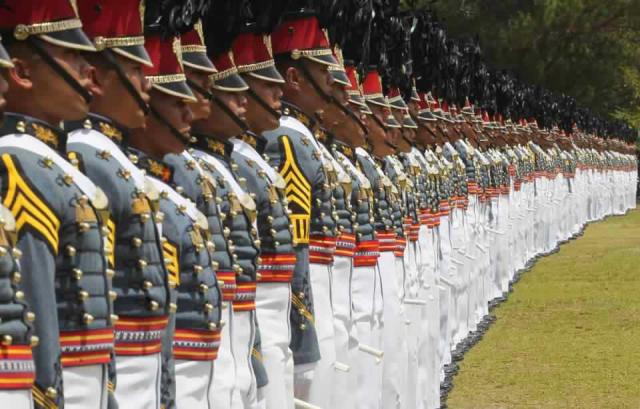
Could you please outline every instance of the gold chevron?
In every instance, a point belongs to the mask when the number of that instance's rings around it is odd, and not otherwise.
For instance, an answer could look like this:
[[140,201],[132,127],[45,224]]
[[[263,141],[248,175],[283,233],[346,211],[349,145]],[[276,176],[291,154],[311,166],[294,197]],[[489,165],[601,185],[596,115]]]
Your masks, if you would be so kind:
[[169,281],[177,285],[180,284],[180,280],[179,267],[177,247],[166,240],[163,244],[163,256],[165,260],[167,270],[169,273]]
[[107,245],[107,249],[110,251],[107,251],[107,258],[110,265],[113,269],[115,266],[115,244],[116,226],[113,220],[110,217],[106,226],[109,232],[108,236],[106,237]]
[[58,236],[60,225],[60,220],[48,206],[28,184],[21,176],[9,154],[2,154],[2,160],[7,170],[9,180],[7,192],[3,204],[10,209],[16,220],[16,230],[19,235],[24,225],[29,225],[42,235],[44,239],[48,242],[55,254],[57,254],[59,242]]
[[[305,176],[299,168],[295,160],[295,156],[288,136],[282,136],[282,141],[284,148],[284,162],[280,172],[286,183],[285,194],[290,204],[290,208],[293,212],[290,217],[292,221],[297,221],[293,223],[293,238],[294,244],[304,244],[309,243],[309,227],[311,211],[311,187]],[[300,209],[296,207],[291,208],[291,204],[297,204]]]
[[35,404],[35,407],[41,409],[57,409],[58,407],[55,402],[54,402],[48,397],[35,385],[33,385],[31,390],[33,399]]

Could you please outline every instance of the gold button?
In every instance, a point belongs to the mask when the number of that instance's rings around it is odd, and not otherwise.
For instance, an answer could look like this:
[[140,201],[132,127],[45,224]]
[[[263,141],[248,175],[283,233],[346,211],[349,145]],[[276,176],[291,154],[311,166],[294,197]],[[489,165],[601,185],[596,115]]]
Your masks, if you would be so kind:
[[115,275],[115,271],[112,269],[106,269],[106,274],[107,278],[112,279]]
[[112,324],[117,322],[119,320],[119,316],[115,314],[111,314],[110,317],[111,322]]
[[141,247],[142,243],[142,240],[140,238],[136,237],[135,236],[132,240],[132,245],[137,248]]
[[110,231],[107,226],[103,226],[102,228],[101,226],[101,234],[103,237],[107,237],[110,233]]
[[24,292],[19,290],[15,292],[15,299],[19,301],[23,300],[24,298]]
[[261,240],[257,239],[255,240],[254,241],[254,245],[259,248],[261,245]]
[[34,322],[36,318],[36,316],[34,312],[28,311],[25,315],[25,319],[29,322]]
[[304,299],[305,298],[305,294],[304,292],[300,292],[299,291],[298,296],[300,299]]
[[46,390],[46,396],[51,399],[54,400],[57,398],[58,394],[57,390],[56,389],[52,387],[48,387]]
[[3,335],[2,338],[1,344],[4,346],[9,346],[12,344],[13,340],[12,336],[8,335]]
[[206,244],[207,249],[210,251],[215,251],[215,244],[211,241],[207,241]]
[[204,306],[204,310],[208,313],[210,313],[212,312],[214,308],[212,304],[208,303],[207,302]]
[[200,274],[203,270],[203,267],[199,265],[195,265],[194,264],[193,269],[196,274]]
[[80,222],[78,225],[78,228],[81,233],[84,233],[90,230],[90,226],[89,223],[84,222]]
[[138,265],[141,269],[146,267],[148,264],[145,260],[141,259],[138,260]]
[[199,289],[201,293],[204,293],[208,292],[209,288],[206,284],[203,283],[199,285]]
[[7,254],[7,249],[4,247],[0,247],[0,257],[1,257]]
[[78,297],[80,301],[84,301],[89,298],[89,293],[86,291],[82,290],[78,292]]
[[30,346],[32,347],[36,347],[39,343],[39,337],[34,335],[30,337]]
[[73,246],[69,245],[67,245],[66,248],[66,252],[69,257],[74,257],[76,254],[76,250]]
[[212,260],[211,265],[214,270],[218,270],[219,266],[219,262],[217,261],[213,261]]
[[218,326],[213,322],[209,321],[211,322],[208,322],[208,329],[212,331],[217,330]]
[[177,304],[173,303],[170,303],[169,306],[169,312],[174,313],[176,312],[178,308]]
[[258,280],[258,281],[262,279],[262,274],[260,273],[256,273],[256,280]]
[[13,284],[17,285],[18,284],[21,282],[21,273],[19,272],[14,272],[12,275],[12,280]]
[[299,326],[300,330],[305,331],[307,327],[306,324],[302,323],[304,324],[302,324]]
[[269,224],[273,223],[274,219],[274,217],[270,215],[266,217],[268,218],[267,219],[268,223],[271,223]]
[[149,307],[151,311],[155,311],[158,310],[159,306],[158,302],[151,300],[149,304]]
[[111,301],[115,301],[116,300],[118,296],[116,292],[111,290],[110,292],[109,290],[109,296],[111,300]]
[[143,223],[145,223],[150,220],[151,215],[147,213],[144,213],[140,214],[140,221]]
[[22,251],[17,248],[13,248],[12,250],[12,254],[15,259],[20,259],[22,256]]
[[94,320],[94,318],[91,314],[85,313],[83,316],[83,322],[88,325],[91,324]]
[[148,290],[152,288],[153,287],[153,283],[147,280],[144,280],[143,283],[143,288],[144,290]]

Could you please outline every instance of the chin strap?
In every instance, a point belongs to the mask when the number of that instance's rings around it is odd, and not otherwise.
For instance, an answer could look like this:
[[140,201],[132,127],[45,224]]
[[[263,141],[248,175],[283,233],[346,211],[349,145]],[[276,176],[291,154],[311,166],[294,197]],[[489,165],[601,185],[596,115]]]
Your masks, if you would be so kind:
[[187,79],[187,84],[194,90],[204,96],[207,100],[212,101],[241,129],[241,132],[246,132],[249,128],[247,124],[230,110],[222,101],[211,92],[205,89],[188,78]]
[[332,102],[332,103],[336,105],[345,115],[355,121],[363,131],[365,135],[368,134],[368,130],[365,125],[359,117],[350,109],[346,106],[342,104],[341,105],[337,99],[332,96],[330,97]]
[[332,96],[324,92],[317,82],[315,80],[309,71],[304,62],[305,61],[300,61],[299,65],[300,69],[303,74],[311,84],[315,91],[319,95],[328,103],[332,103]]
[[44,49],[37,38],[31,35],[27,40],[32,49],[70,86],[79,94],[81,95],[88,105],[92,100],[92,94],[87,90],[61,65]]
[[277,111],[272,108],[258,95],[250,88],[245,92],[247,92],[249,96],[255,100],[262,108],[270,114],[276,119],[278,120],[280,118],[281,114]]
[[177,130],[173,125],[162,116],[158,112],[152,105],[149,105],[149,112],[153,115],[155,119],[163,125],[178,139],[186,143],[190,142],[190,135],[185,135]]
[[133,98],[146,115],[148,115],[150,111],[150,107],[143,99],[139,92],[135,88],[120,66],[118,64],[111,50],[106,49],[101,52],[101,54],[111,69],[115,71],[119,79],[124,85],[128,92]]

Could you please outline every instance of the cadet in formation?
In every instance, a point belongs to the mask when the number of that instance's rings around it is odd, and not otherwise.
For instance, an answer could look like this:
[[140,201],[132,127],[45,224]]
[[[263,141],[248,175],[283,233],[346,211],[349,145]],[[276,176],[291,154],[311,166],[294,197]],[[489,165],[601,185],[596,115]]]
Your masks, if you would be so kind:
[[0,10],[0,98],[3,114],[0,141],[0,404],[13,408],[66,408],[389,409],[438,408],[463,355],[491,325],[490,307],[506,299],[512,284],[537,258],[555,251],[559,243],[579,236],[586,223],[636,207],[637,163],[631,129],[594,118],[561,101],[546,107],[546,98],[531,98],[533,87],[495,76],[491,88],[475,48],[449,42],[439,55],[438,24],[431,16],[415,15],[411,24],[370,0],[351,8],[329,8],[321,2],[206,1],[8,0]]

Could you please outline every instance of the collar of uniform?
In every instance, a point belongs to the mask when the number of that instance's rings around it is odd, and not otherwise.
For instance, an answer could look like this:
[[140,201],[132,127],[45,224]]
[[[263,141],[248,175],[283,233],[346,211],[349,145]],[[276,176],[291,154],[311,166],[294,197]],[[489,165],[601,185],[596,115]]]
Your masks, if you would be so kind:
[[67,132],[71,132],[80,129],[92,129],[106,136],[120,146],[126,144],[128,137],[128,131],[111,119],[91,112],[86,119],[79,121],[65,122],[64,126]]
[[249,131],[248,131],[235,138],[243,141],[253,147],[258,153],[262,154],[265,151],[267,140],[262,136]]
[[207,153],[217,155],[226,159],[224,160],[229,160],[233,151],[233,143],[213,135],[204,135],[192,134],[192,138],[191,147],[201,150]]
[[312,117],[303,112],[300,108],[290,103],[283,101],[282,104],[282,114],[285,116],[290,116],[296,119],[306,126],[310,130],[314,128],[316,124],[316,120]]
[[331,145],[332,149],[339,152],[345,156],[353,162],[355,162],[356,158],[355,151],[352,147],[339,140],[335,139],[334,138]]
[[320,126],[315,129],[314,134],[315,138],[321,143],[327,147],[330,147],[333,142],[335,138],[333,134],[330,131]]
[[20,114],[12,113],[5,113],[0,130],[0,135],[17,134],[28,134],[38,139],[57,151],[66,156],[66,149],[67,135],[62,129],[53,126],[45,122],[35,118]]
[[170,184],[173,179],[173,175],[174,171],[172,166],[160,160],[151,157],[146,153],[140,150],[129,147],[126,150],[127,154],[136,156],[137,158],[136,166],[146,172],[146,174],[160,180],[165,183]]

